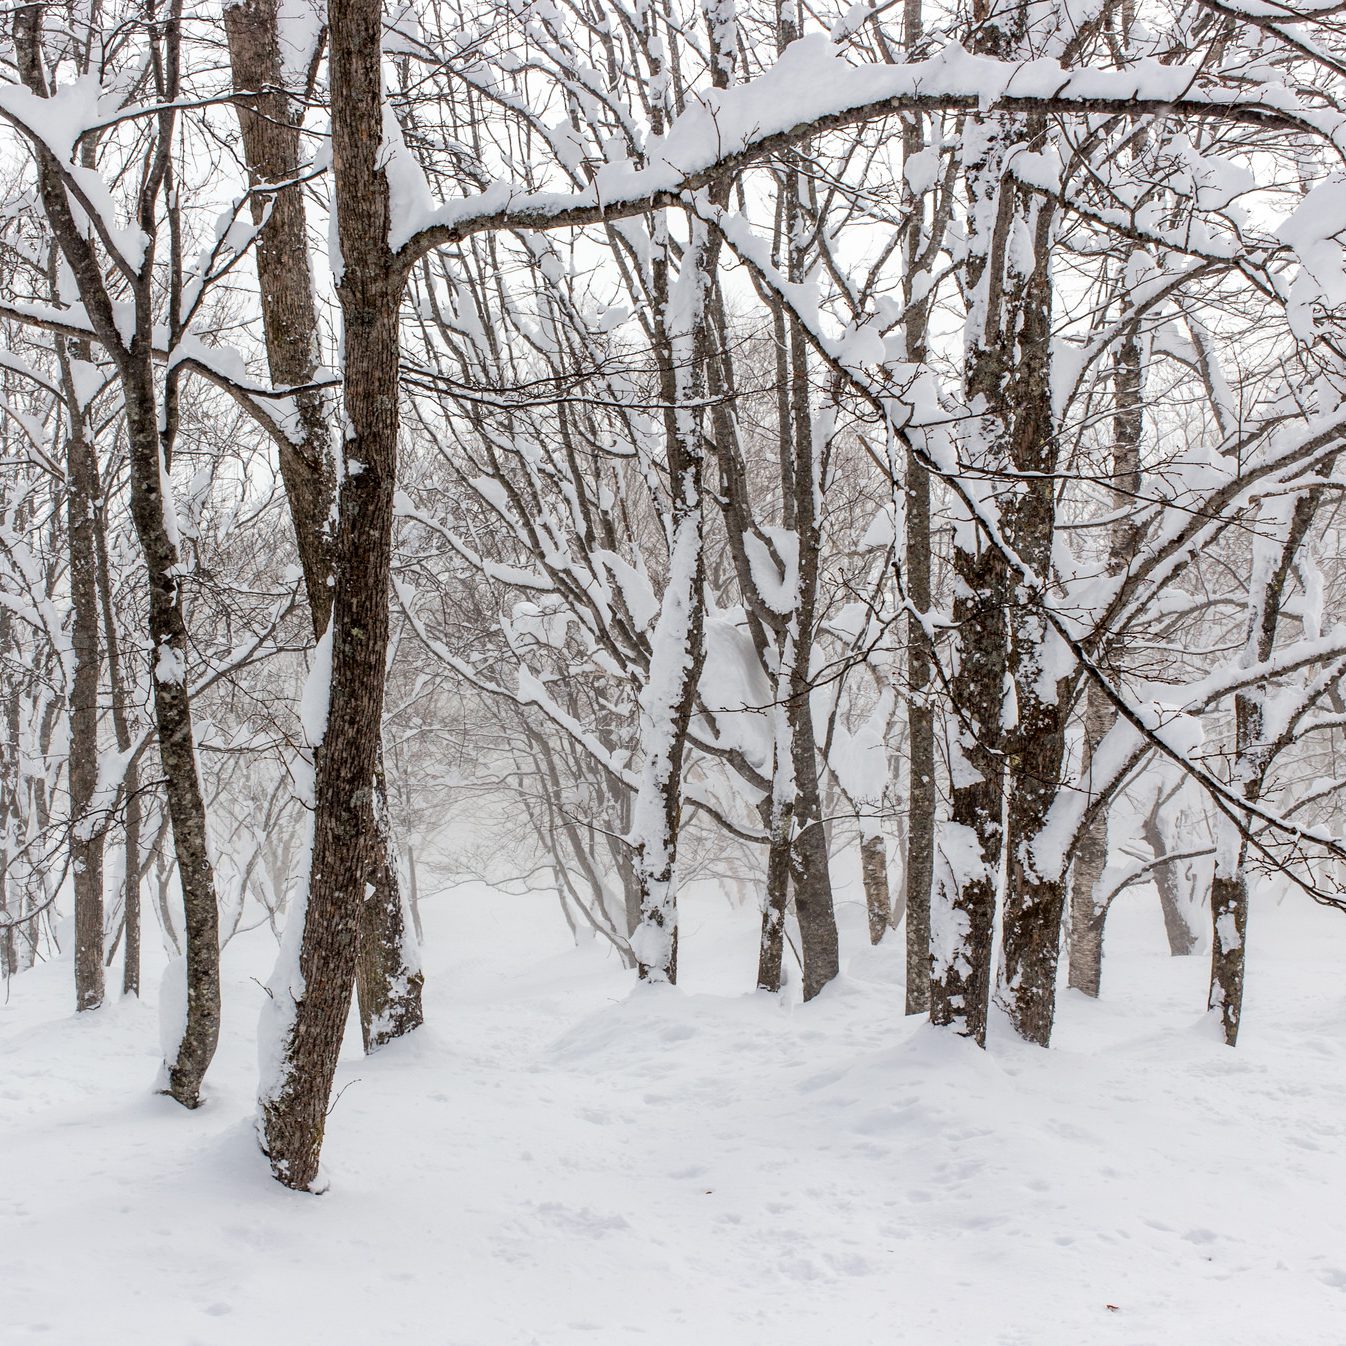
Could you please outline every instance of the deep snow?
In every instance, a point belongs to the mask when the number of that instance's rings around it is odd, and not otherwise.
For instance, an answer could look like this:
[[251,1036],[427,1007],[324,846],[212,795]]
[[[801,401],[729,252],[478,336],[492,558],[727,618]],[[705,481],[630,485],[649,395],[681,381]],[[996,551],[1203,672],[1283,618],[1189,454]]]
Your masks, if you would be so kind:
[[158,1069],[154,1007],[127,1001],[75,1018],[66,964],[50,964],[15,980],[0,1019],[0,1341],[159,1346],[339,1346],[343,1343],[503,1346],[628,1343],[1034,1346],[1257,1346],[1346,1341],[1346,918],[1290,900],[1253,911],[1245,1043],[1229,1052],[1199,1019],[1205,959],[1167,959],[1152,896],[1129,895],[1113,921],[1101,1004],[1065,995],[1056,1048],[1044,1053],[997,1034],[987,1054],[901,1016],[899,941],[863,948],[860,911],[847,908],[848,976],[808,1008],[752,995],[753,916],[704,897],[686,904],[680,990],[640,989],[596,946],[572,950],[554,902],[465,888],[427,909],[428,1028],[366,1061],[349,1050],[324,1154],[325,1197],[290,1194],[271,1182],[252,1135],[257,1011],[275,943],[261,930],[226,949],[226,1028],[205,1108],[192,1115],[149,1093]]

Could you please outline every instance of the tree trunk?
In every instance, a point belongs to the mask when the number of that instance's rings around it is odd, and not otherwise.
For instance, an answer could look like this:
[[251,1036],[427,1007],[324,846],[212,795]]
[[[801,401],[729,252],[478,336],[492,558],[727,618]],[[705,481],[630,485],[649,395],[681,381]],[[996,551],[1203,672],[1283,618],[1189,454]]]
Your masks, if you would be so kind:
[[1240,855],[1234,874],[1216,874],[1211,885],[1213,933],[1210,987],[1208,1003],[1210,1009],[1219,1013],[1225,1042],[1231,1047],[1237,1045],[1242,1009],[1247,918],[1247,886]]
[[[926,1013],[930,1007],[931,947],[931,894],[934,876],[937,802],[935,712],[930,696],[933,669],[927,634],[920,618],[932,608],[931,486],[929,473],[909,449],[906,458],[905,513],[905,552],[907,597],[912,609],[907,618],[907,699],[909,774],[905,880],[906,898],[906,976],[905,1011],[908,1015]],[[911,194],[904,177],[908,222],[903,247],[907,358],[914,363],[924,363],[928,357],[929,262],[920,262],[926,245],[925,202]],[[904,0],[904,35],[908,52],[914,52],[920,44],[923,27],[922,0]],[[903,118],[903,163],[925,150],[925,135],[920,117]]]
[[[133,331],[128,342],[104,281],[102,267],[69,202],[59,164],[48,148],[35,146],[40,194],[53,234],[72,273],[89,321],[117,365],[128,429],[132,518],[146,566],[149,586],[149,635],[155,662],[152,679],[156,728],[187,925],[187,1002],[185,1022],[178,1047],[166,1067],[169,1094],[189,1109],[199,1105],[201,1083],[218,1043],[220,1015],[218,916],[186,678],[187,636],[181,604],[179,555],[169,524],[173,504],[164,495],[174,417],[166,406],[162,438],[153,359],[154,204],[166,180],[171,114],[165,110],[158,124],[159,141],[147,166],[140,225],[149,242],[133,292]],[[20,78],[35,96],[47,96],[41,48],[41,10],[34,8],[17,10],[13,21]],[[176,41],[177,19],[166,20],[163,33],[170,45]]]
[[[930,700],[931,665],[925,630],[913,616],[908,619],[908,682],[907,705],[909,757],[908,824],[906,855],[906,1014],[926,1013],[930,1007],[931,947],[931,893],[934,875],[937,802],[935,712]],[[930,566],[930,487],[928,473],[909,454],[907,498],[907,572],[910,603],[921,612],[929,611],[932,600]]]
[[[1113,359],[1112,380],[1114,395],[1112,466],[1112,504],[1119,517],[1112,527],[1109,551],[1109,574],[1117,575],[1135,558],[1144,530],[1125,513],[1142,489],[1140,450],[1144,426],[1143,367],[1139,335],[1133,322],[1126,326]],[[1101,800],[1090,798],[1098,811],[1080,841],[1072,873],[1068,984],[1095,999],[1100,993],[1104,927],[1107,919],[1106,895],[1097,890],[1106,867],[1109,845],[1108,809]],[[1091,682],[1086,693],[1084,736],[1084,772],[1088,780],[1094,752],[1115,721],[1117,712],[1097,684]],[[1131,297],[1123,292],[1120,305],[1123,321],[1131,308]],[[1149,818],[1157,826],[1158,800]],[[1109,662],[1118,651],[1109,649]]]
[[375,798],[375,857],[362,914],[356,982],[364,1048],[367,1053],[423,1025],[421,990],[424,976],[409,956],[415,947],[406,926],[407,916],[397,880],[396,849],[388,824],[386,790],[381,771],[382,753],[376,765]]
[[74,885],[75,929],[74,969],[76,1010],[96,1009],[104,1000],[104,919],[103,876],[104,824],[93,817],[92,807],[99,779],[98,700],[101,658],[96,556],[94,538],[99,475],[93,447],[86,437],[83,414],[67,354],[62,351],[61,364],[69,424],[66,445],[66,507],[73,617],[71,643],[74,669],[71,688],[68,775],[70,802],[70,854]]
[[[1101,807],[1081,837],[1076,852],[1071,875],[1068,985],[1093,998],[1098,998],[1101,982],[1102,944],[1107,911],[1099,885],[1106,866],[1108,846],[1108,821],[1106,808]],[[1085,783],[1090,784],[1094,751],[1115,718],[1115,712],[1100,690],[1092,684],[1086,692],[1083,754],[1083,772]],[[1091,788],[1091,805],[1096,802]]]
[[[141,972],[141,836],[142,814],[138,762],[130,761],[124,780],[124,840],[125,862],[123,881],[123,995],[139,996]],[[94,535],[99,598],[109,674],[114,731],[119,752],[127,755],[132,747],[128,712],[129,693],[126,686],[115,615],[107,548],[106,512],[101,508],[96,511]]]
[[785,926],[789,895],[792,844],[793,798],[785,797],[772,802],[769,808],[770,838],[760,940],[757,988],[775,993],[780,991],[782,983]]
[[[839,973],[839,947],[830,870],[828,841],[819,784],[818,747],[811,702],[813,686],[811,659],[816,639],[818,598],[822,572],[821,501],[825,482],[827,445],[815,425],[810,405],[808,348],[803,327],[792,312],[789,321],[794,503],[793,524],[798,540],[798,591],[790,626],[792,656],[789,666],[787,710],[795,790],[793,829],[794,841],[793,886],[800,932],[804,1000],[814,998]],[[808,274],[797,205],[800,178],[791,172],[787,189],[786,234],[790,248],[789,275],[798,282]]]
[[[323,391],[309,388],[319,368],[320,339],[302,191],[297,182],[301,169],[300,105],[287,95],[276,0],[243,0],[226,8],[224,15],[235,87],[260,94],[237,108],[250,184],[252,217],[261,227],[255,252],[268,364],[274,385],[302,389],[295,396],[296,432],[279,440],[280,466],[300,558],[315,639],[324,637],[331,615],[333,562],[330,525],[335,486],[330,436],[330,404]],[[381,752],[370,892],[362,913],[356,985],[365,1051],[369,1051],[423,1024],[422,975],[412,927],[408,927],[392,843]]]
[[[954,527],[954,669],[949,682],[950,710],[958,725],[950,740],[950,816],[939,832],[932,920],[931,1020],[985,1045],[992,965],[994,919],[1004,858],[1005,707],[1009,656],[1007,614],[1011,591],[1006,563],[964,503]],[[980,115],[970,119],[966,168],[969,309],[965,325],[965,392],[969,405],[980,410],[968,423],[962,454],[973,467],[994,477],[1011,465],[1015,405],[1010,382],[1021,348],[1015,328],[1022,278],[1011,270],[1022,263],[1020,247],[1006,248],[1006,241],[1022,222],[1018,192],[1005,175],[1006,164],[1025,142],[1022,118]],[[1022,5],[988,19],[976,29],[976,53],[1010,60],[1023,44],[1025,15]]]
[[374,860],[375,800],[389,624],[388,608],[399,411],[399,303],[405,279],[389,244],[389,186],[381,164],[383,102],[381,75],[382,14],[377,0],[334,0],[329,7],[333,161],[338,235],[343,266],[338,291],[344,322],[344,382],[347,428],[336,537],[328,715],[315,760],[313,839],[306,897],[289,919],[303,919],[297,969],[284,966],[273,987],[280,1039],[275,1074],[262,1082],[262,1136],[274,1176],[286,1186],[308,1191],[317,1177],[324,1127],[354,979],[367,879]]
[[[1065,893],[1063,862],[1045,862],[1035,847],[1061,786],[1070,680],[1050,672],[1053,636],[1040,605],[1052,582],[1058,443],[1051,396],[1052,304],[1051,262],[1055,228],[1053,203],[1006,180],[1002,184],[1001,210],[1006,235],[1023,241],[1007,244],[1000,293],[1000,332],[985,371],[995,380],[1009,463],[1018,478],[1006,489],[1000,509],[1006,540],[1030,573],[1014,577],[1008,614],[1009,665],[1018,717],[1006,735],[1008,875],[1004,907],[1000,995],[1013,1027],[1025,1040],[1047,1047],[1052,1032]],[[1028,117],[1020,134],[1028,150],[1041,153],[1046,144],[1046,122]]]
[[931,915],[930,1022],[948,1027],[984,1046],[991,981],[993,929],[1003,850],[1001,724],[1005,687],[1004,564],[991,547],[955,546],[954,567],[959,583],[953,611],[957,645],[957,664],[949,686],[958,728],[950,744],[950,817],[940,830]]
[[[1216,858],[1211,897],[1213,939],[1208,1008],[1219,1012],[1226,1044],[1232,1047],[1238,1042],[1242,1010],[1248,906],[1247,858],[1251,820],[1245,816],[1241,823],[1223,815],[1217,825]],[[1288,582],[1300,548],[1305,541],[1324,496],[1322,487],[1315,487],[1298,496],[1288,519],[1276,521],[1275,506],[1271,518],[1284,532],[1254,538],[1247,638],[1240,664],[1265,663],[1273,653]],[[1258,802],[1279,744],[1267,742],[1266,689],[1259,686],[1240,691],[1234,696],[1235,748],[1232,777],[1249,803]]]
[[872,946],[879,944],[889,926],[891,914],[891,899],[888,881],[886,848],[882,835],[873,835],[862,839],[860,850],[863,888],[865,893],[869,933]]
[[[1096,907],[1088,901],[1077,906],[1072,899],[1070,923],[1068,973],[1069,985],[1096,999],[1100,994],[1103,938],[1107,913],[1107,907]],[[1081,882],[1086,871],[1082,870],[1077,857],[1072,882]]]
[[[1188,956],[1196,951],[1197,935],[1188,920],[1185,902],[1177,880],[1176,862],[1171,861],[1155,866],[1154,881],[1160,902],[1170,954],[1174,957]],[[1156,858],[1166,853],[1167,845],[1159,819],[1159,797],[1142,826],[1142,835]]]
[[631,942],[641,981],[676,983],[677,968],[676,856],[681,816],[683,762],[699,678],[704,661],[705,569],[702,492],[704,459],[701,402],[708,354],[706,299],[718,252],[718,235],[713,240],[703,222],[692,219],[690,243],[682,254],[684,302],[675,315],[669,303],[668,261],[670,246],[666,235],[656,244],[655,287],[658,296],[659,364],[672,503],[668,578],[653,637],[648,681],[641,697],[640,719],[646,759],[633,809],[632,838],[641,895],[641,922]]
[[142,938],[141,905],[141,806],[139,796],[138,771],[133,767],[127,778],[128,795],[125,813],[125,872],[123,882],[124,926],[123,973],[123,995],[139,997],[141,988],[141,960]]

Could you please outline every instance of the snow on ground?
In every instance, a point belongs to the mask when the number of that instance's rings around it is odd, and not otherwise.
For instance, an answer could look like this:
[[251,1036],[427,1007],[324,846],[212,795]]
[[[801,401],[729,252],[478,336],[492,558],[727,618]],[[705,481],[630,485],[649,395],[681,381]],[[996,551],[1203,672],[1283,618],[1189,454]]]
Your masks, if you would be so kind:
[[125,1001],[76,1019],[63,963],[18,978],[0,1012],[0,1342],[160,1346],[341,1346],[345,1343],[493,1346],[965,1343],[969,1346],[1238,1346],[1346,1342],[1346,919],[1292,902],[1253,912],[1245,1044],[1231,1053],[1199,1021],[1205,960],[1164,957],[1157,915],[1138,895],[1116,913],[1101,1004],[1065,998],[1057,1048],[1047,1053],[1011,1042],[1002,1029],[987,1054],[902,1016],[898,941],[865,949],[858,910],[847,909],[847,978],[808,1008],[752,995],[754,918],[703,897],[687,905],[680,991],[640,989],[596,946],[572,950],[553,902],[466,889],[427,912],[430,1027],[368,1061],[348,1052],[323,1161],[332,1188],[321,1199],[286,1192],[270,1180],[251,1131],[257,1007],[275,945],[263,930],[226,949],[227,1025],[205,1109],[191,1115],[152,1094],[158,1036],[153,1007]]

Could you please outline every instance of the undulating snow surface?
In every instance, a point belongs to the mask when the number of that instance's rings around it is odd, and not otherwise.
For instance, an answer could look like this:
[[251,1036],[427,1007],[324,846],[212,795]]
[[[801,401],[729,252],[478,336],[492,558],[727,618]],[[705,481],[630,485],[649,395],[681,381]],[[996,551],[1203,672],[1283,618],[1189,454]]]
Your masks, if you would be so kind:
[[1151,897],[1129,894],[1112,925],[1102,1004],[1065,995],[1056,1050],[1017,1046],[1002,1029],[987,1054],[901,1016],[899,943],[863,948],[860,912],[847,908],[848,976],[809,1008],[740,992],[753,979],[753,917],[707,897],[686,904],[681,955],[685,988],[640,990],[597,946],[573,950],[552,903],[460,889],[427,910],[430,1028],[363,1061],[353,1032],[324,1154],[325,1197],[293,1195],[272,1182],[254,1144],[255,1022],[275,944],[259,931],[226,949],[226,1036],[209,1081],[210,1104],[193,1115],[150,1093],[158,1069],[155,1009],[129,1001],[76,1019],[64,964],[23,975],[0,1013],[0,1342],[160,1346],[336,1346],[353,1343],[483,1346],[654,1343],[700,1346],[957,1342],[969,1346],[1261,1346],[1346,1340],[1346,920],[1293,902],[1253,910],[1244,1044],[1230,1052],[1198,1020],[1205,959],[1168,959]]

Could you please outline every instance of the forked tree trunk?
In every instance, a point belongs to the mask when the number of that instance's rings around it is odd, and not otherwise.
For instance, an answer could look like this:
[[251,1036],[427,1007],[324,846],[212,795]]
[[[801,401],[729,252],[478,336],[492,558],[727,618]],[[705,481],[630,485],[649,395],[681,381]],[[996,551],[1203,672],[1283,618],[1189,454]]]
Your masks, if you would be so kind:
[[[670,263],[674,253],[666,218],[656,218],[651,265],[656,352],[669,476],[670,511],[668,580],[653,634],[648,681],[640,700],[641,737],[646,757],[632,813],[631,841],[641,898],[641,919],[631,943],[641,981],[676,983],[678,950],[676,864],[681,819],[683,761],[704,658],[705,576],[703,482],[704,472],[704,399],[710,354],[708,301],[722,241],[694,214],[689,219],[689,242],[682,250],[677,302],[673,303]],[[711,81],[722,90],[732,81],[734,25],[723,17],[709,26]],[[664,131],[666,110],[661,95],[651,105],[651,130],[657,135]],[[648,51],[662,51],[653,8],[646,12]],[[729,184],[716,183],[709,188],[712,202],[724,204]],[[669,73],[655,56],[654,81],[664,82]]]
[[[165,109],[157,125],[158,142],[147,165],[139,224],[148,241],[132,293],[132,329],[129,340],[105,284],[102,266],[67,197],[60,165],[49,149],[35,144],[39,190],[47,220],[73,276],[89,322],[117,366],[128,430],[132,519],[147,569],[154,716],[186,918],[187,995],[185,1020],[177,1046],[166,1063],[167,1092],[187,1108],[199,1105],[201,1083],[218,1043],[220,1012],[218,915],[186,677],[188,650],[181,600],[179,554],[168,524],[173,502],[164,499],[173,418],[166,407],[162,439],[153,359],[156,209],[167,178],[173,115]],[[22,83],[37,97],[47,97],[41,42],[41,9],[19,8],[13,19],[17,62]],[[177,15],[166,21],[162,34],[171,49],[177,40]]]
[[[1188,956],[1195,952],[1197,945],[1197,935],[1188,918],[1187,905],[1178,882],[1176,860],[1155,866],[1154,881],[1160,902],[1170,954],[1174,957]],[[1159,820],[1160,797],[1157,797],[1155,805],[1142,825],[1142,835],[1156,859],[1169,848]]]
[[[330,398],[312,385],[319,368],[320,337],[302,192],[299,103],[287,94],[276,0],[242,0],[223,11],[235,87],[257,94],[237,109],[252,195],[251,216],[261,227],[255,253],[270,378],[277,387],[301,389],[294,397],[295,430],[279,442],[280,467],[296,539],[315,639],[323,638],[330,620],[332,597],[331,505],[336,493],[330,433]],[[380,755],[370,892],[362,913],[357,987],[363,1042],[368,1052],[423,1023],[422,974],[400,887]]]
[[405,276],[389,244],[389,185],[382,166],[382,15],[378,0],[333,0],[329,7],[333,162],[338,235],[343,265],[338,291],[344,322],[344,390],[347,426],[335,543],[329,698],[324,735],[315,755],[313,838],[306,897],[289,919],[303,918],[297,968],[282,968],[272,993],[289,1001],[276,1004],[279,1059],[261,1094],[261,1131],[274,1176],[290,1188],[310,1190],[317,1176],[325,1123],[355,972],[367,878],[375,858],[374,805],[385,683],[399,402],[399,307]]

